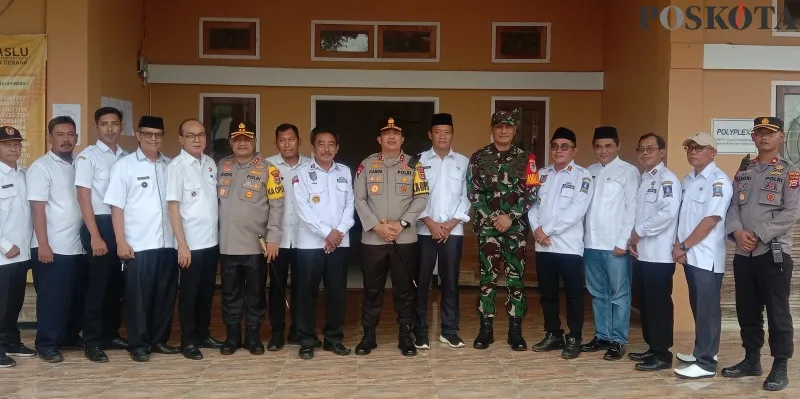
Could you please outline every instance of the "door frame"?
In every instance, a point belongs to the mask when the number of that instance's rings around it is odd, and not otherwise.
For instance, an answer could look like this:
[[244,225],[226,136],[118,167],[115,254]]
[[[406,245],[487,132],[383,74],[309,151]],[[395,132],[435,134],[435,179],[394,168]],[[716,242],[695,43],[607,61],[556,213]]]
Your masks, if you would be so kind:
[[333,95],[310,95],[310,125],[312,130],[316,126],[317,108],[317,101],[360,101],[383,102],[432,102],[434,105],[434,113],[439,113],[439,97],[426,97],[404,96],[365,96]]
[[261,117],[260,94],[244,93],[218,93],[204,92],[199,94],[198,120],[205,125],[204,116],[204,102],[205,98],[223,97],[236,98],[244,98],[255,99],[256,109],[256,133],[256,151],[260,153],[260,137],[262,132]]
[[[550,135],[550,97],[534,96],[491,96],[490,102],[491,106],[491,115],[495,114],[495,103],[498,101],[539,101],[545,103],[545,124],[544,128],[545,158],[542,162],[540,168],[548,165],[550,160],[549,155],[550,149],[548,144]],[[489,142],[490,144],[493,140],[490,133]]]

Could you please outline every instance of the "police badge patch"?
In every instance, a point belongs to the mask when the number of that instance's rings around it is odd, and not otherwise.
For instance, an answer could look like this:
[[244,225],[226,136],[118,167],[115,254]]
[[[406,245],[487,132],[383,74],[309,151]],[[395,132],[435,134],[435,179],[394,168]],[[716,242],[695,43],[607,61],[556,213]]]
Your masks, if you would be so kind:
[[588,193],[589,187],[590,187],[591,179],[589,178],[583,178],[582,184],[581,185],[580,192],[584,193]]
[[312,181],[316,181],[317,180],[317,176],[315,171],[309,171],[309,177]]
[[717,182],[712,184],[712,197],[721,197],[723,196],[723,192],[722,187],[723,189],[723,183],[719,182]]
[[673,197],[673,185],[671,181],[663,181],[662,184],[663,198],[669,198]]

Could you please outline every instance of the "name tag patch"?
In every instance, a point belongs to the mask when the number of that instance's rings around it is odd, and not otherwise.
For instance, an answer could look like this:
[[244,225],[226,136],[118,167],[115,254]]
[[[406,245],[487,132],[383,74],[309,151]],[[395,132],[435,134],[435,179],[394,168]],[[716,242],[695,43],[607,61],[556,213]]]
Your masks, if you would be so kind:
[[345,177],[338,177],[337,179],[337,183],[347,183],[347,178]]
[[139,181],[148,180],[150,179],[150,176],[143,176],[141,177],[137,177],[138,182]]
[[3,184],[2,189],[5,189],[14,187],[14,184],[6,184],[8,185],[4,185]]

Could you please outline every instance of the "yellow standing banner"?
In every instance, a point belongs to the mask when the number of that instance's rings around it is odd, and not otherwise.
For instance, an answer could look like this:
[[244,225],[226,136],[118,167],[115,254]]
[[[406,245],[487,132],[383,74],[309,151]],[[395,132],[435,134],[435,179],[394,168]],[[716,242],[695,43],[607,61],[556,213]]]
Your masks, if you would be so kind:
[[45,152],[46,144],[45,140],[46,98],[46,35],[22,35],[6,36],[0,35],[0,126],[10,125],[18,129],[26,140],[23,144],[22,156],[19,163],[26,167],[34,160]]

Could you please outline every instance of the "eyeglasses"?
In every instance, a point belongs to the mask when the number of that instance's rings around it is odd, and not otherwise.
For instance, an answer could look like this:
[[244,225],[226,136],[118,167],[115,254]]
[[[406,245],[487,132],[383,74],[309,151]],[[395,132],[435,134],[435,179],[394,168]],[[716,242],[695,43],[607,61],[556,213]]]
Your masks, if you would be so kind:
[[710,148],[712,147],[704,146],[699,146],[694,145],[690,146],[686,146],[684,147],[687,153],[699,153],[706,149]]
[[563,152],[565,152],[576,146],[565,143],[560,144],[560,145],[556,143],[551,143],[550,147],[551,151],[558,151],[559,149]]
[[139,132],[144,138],[160,140],[163,139],[164,133],[160,132],[147,132],[139,131]]
[[206,134],[205,133],[195,134],[192,133],[184,135],[184,138],[190,141],[200,140],[206,138]]
[[657,150],[660,150],[660,148],[655,146],[651,146],[641,147],[641,146],[636,148],[636,152],[640,154],[644,153],[647,154],[651,154]]

